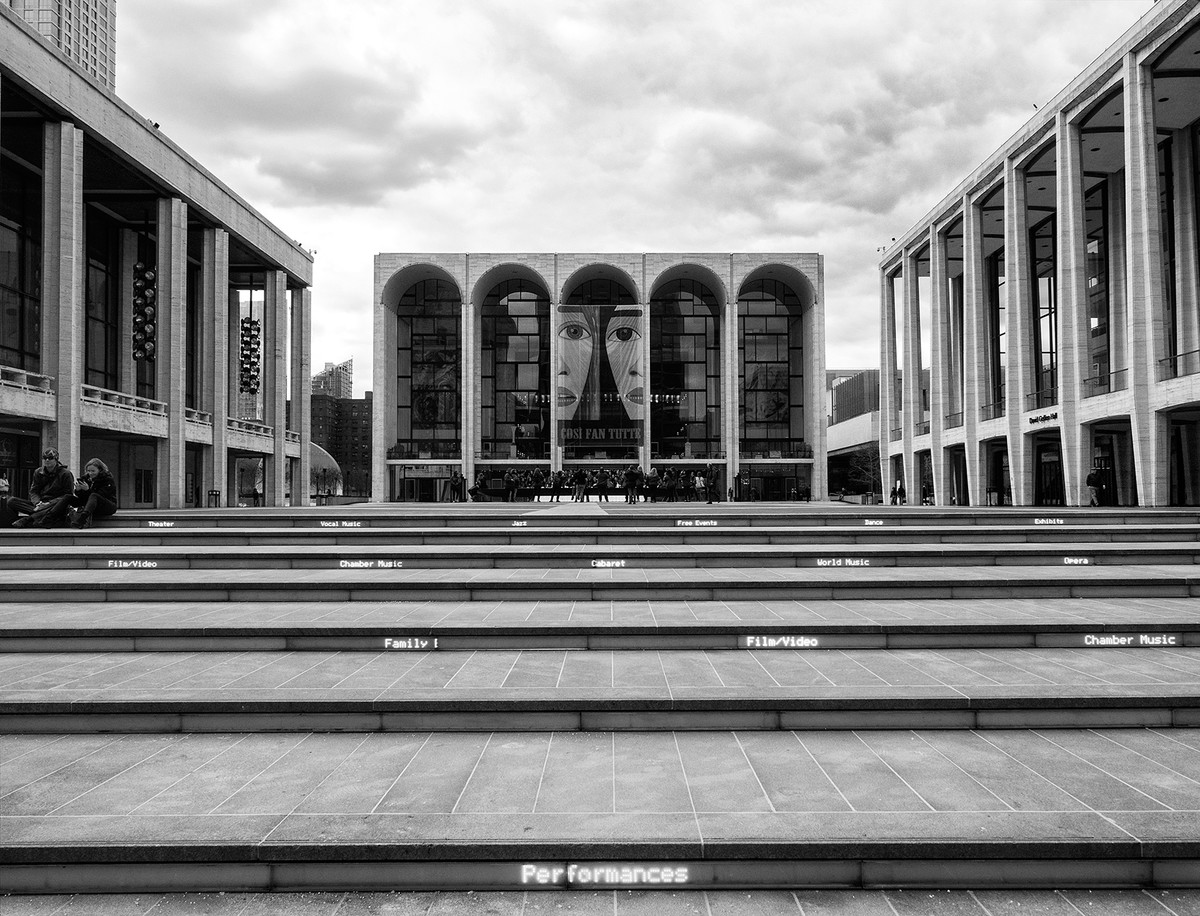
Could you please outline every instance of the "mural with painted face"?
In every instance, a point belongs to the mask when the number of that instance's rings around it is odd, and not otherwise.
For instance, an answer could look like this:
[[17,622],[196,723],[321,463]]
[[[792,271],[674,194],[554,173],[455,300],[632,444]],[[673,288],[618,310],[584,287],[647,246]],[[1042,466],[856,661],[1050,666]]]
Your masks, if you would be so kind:
[[608,440],[610,445],[636,446],[641,438],[640,422],[645,415],[645,388],[642,361],[643,356],[642,309],[638,306],[616,305],[569,304],[558,307],[559,316],[556,396],[559,422],[564,425],[564,438],[586,438],[596,444]]

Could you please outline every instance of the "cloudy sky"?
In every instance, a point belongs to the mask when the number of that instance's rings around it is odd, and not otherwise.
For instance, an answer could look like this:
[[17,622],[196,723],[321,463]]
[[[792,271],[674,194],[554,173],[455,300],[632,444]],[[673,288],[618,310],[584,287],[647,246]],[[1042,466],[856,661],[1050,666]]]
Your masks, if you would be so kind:
[[356,394],[371,386],[372,262],[377,251],[816,251],[825,255],[828,366],[878,366],[877,248],[908,228],[1151,7],[1149,0],[119,0],[117,93],[306,248],[317,251],[313,296],[313,365],[355,358]]

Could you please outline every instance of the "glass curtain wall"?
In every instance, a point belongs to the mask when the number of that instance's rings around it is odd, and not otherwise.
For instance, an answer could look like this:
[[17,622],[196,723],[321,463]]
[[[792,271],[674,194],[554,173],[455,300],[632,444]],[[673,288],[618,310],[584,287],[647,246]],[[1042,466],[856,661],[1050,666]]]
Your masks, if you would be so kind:
[[932,298],[930,248],[926,244],[917,255],[917,313],[918,329],[917,342],[918,352],[914,354],[919,380],[919,400],[918,409],[920,414],[915,432],[920,435],[930,431],[930,369],[929,362],[932,351]]
[[944,403],[946,426],[950,428],[962,426],[963,397],[965,381],[963,356],[965,337],[964,323],[963,230],[962,219],[952,224],[941,238],[945,253],[946,275],[946,297],[943,317],[944,337],[944,358],[949,371],[951,385]]
[[401,298],[397,310],[397,440],[389,457],[434,458],[457,458],[461,456],[461,299],[455,285],[444,280],[430,279],[413,284]]
[[739,417],[741,453],[746,458],[805,457],[804,424],[803,332],[800,299],[790,287],[778,280],[759,280],[746,285],[739,295],[739,376],[742,381]]
[[0,165],[0,365],[33,372],[41,370],[41,276],[42,198],[40,177],[13,160],[5,157]]
[[[1165,356],[1176,358],[1179,354],[1179,331],[1174,190],[1173,143],[1171,138],[1167,138],[1158,147],[1160,235],[1164,291],[1164,305],[1163,326],[1165,338]],[[1176,362],[1173,358],[1170,363],[1172,376],[1178,373]]]
[[577,286],[559,307],[557,398],[560,440],[566,459],[638,459],[647,390],[641,375],[643,344],[641,328],[642,309],[631,292],[616,279],[592,279]]
[[717,298],[708,287],[698,281],[685,279],[664,284],[653,294],[650,305],[650,368],[652,458],[697,457],[714,457],[721,451],[720,308]]
[[1051,406],[1058,403],[1057,372],[1058,333],[1056,264],[1056,217],[1051,216],[1034,227],[1030,234],[1030,251],[1033,262],[1032,280],[1033,336],[1033,407]]
[[[235,309],[239,330],[241,320],[248,318],[258,320],[262,329],[265,315],[265,274],[261,272],[230,272],[231,309]],[[262,349],[264,338],[260,331],[259,351],[256,356],[259,382],[259,387],[254,391],[243,391],[239,380],[230,393],[230,409],[236,418],[260,422],[264,415],[263,404],[264,393],[261,387],[262,370]],[[240,339],[230,342],[232,352],[240,354]]]
[[549,332],[550,300],[547,292],[538,285],[522,279],[506,280],[491,289],[484,300],[481,313],[481,449],[483,457],[548,458],[550,438],[550,345]]
[[119,386],[119,349],[125,342],[122,338],[120,324],[119,256],[118,231],[114,224],[92,207],[88,207],[86,216],[85,343],[85,384],[116,391]]
[[1102,181],[1086,194],[1084,202],[1085,212],[1086,251],[1085,271],[1087,288],[1089,375],[1084,391],[1085,396],[1112,391],[1109,337],[1110,308],[1108,272],[1109,247],[1108,234],[1108,202],[1107,181]]

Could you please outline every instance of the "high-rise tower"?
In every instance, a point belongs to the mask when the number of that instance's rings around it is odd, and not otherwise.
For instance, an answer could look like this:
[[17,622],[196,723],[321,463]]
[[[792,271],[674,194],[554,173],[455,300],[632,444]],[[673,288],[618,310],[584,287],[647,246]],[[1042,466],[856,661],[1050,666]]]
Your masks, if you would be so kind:
[[116,62],[116,0],[4,0],[7,4],[19,14],[45,38],[109,90],[115,90]]

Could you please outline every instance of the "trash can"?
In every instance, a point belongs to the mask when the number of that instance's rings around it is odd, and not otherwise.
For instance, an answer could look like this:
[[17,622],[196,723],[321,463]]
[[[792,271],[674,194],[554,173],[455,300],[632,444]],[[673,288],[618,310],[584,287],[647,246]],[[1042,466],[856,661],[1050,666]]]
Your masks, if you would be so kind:
[[207,507],[220,507],[221,503],[221,491],[214,489],[207,492]]

